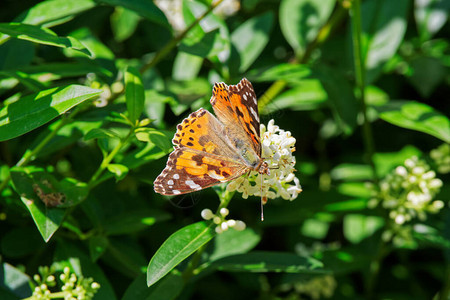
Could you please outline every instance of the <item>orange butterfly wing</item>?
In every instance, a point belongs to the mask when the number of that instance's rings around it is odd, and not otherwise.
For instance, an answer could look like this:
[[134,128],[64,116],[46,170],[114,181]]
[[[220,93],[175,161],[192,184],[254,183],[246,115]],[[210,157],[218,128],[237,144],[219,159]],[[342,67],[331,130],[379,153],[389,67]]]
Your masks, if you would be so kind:
[[224,182],[229,181],[240,176],[246,172],[248,168],[233,148],[228,144],[230,144],[224,132],[223,126],[214,116],[204,109],[200,109],[193,113],[177,126],[177,131],[174,137],[173,142],[175,149],[169,156],[166,168],[162,172],[156,179],[154,183],[154,188],[156,192],[165,195],[174,195],[191,192],[209,187]]

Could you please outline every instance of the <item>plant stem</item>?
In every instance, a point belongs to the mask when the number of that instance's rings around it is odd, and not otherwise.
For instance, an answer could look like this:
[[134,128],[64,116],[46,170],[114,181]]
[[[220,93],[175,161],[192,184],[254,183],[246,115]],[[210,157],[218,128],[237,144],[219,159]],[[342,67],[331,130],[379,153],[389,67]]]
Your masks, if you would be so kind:
[[102,162],[97,170],[91,178],[88,183],[89,189],[91,189],[97,185],[98,181],[97,181],[100,176],[117,154],[128,141],[134,132],[135,127],[132,127],[125,138],[121,139],[114,149],[102,160]]
[[218,2],[212,3],[210,7],[198,18],[191,24],[182,32],[165,45],[162,49],[158,51],[151,61],[143,66],[140,70],[141,73],[143,73],[147,70],[153,67],[172,51],[180,41],[184,39],[188,32],[198,25],[200,21],[206,17],[212,10],[220,4],[224,0],[219,0]]
[[378,184],[379,180],[376,168],[373,159],[375,151],[374,140],[371,126],[367,116],[367,107],[365,95],[365,72],[364,59],[362,55],[362,45],[361,41],[362,31],[361,23],[360,0],[353,0],[351,9],[352,25],[352,33],[355,73],[355,77],[358,90],[358,97],[361,104],[361,109],[363,117],[363,138],[366,150],[366,157],[372,169],[373,175],[373,179],[376,185]]

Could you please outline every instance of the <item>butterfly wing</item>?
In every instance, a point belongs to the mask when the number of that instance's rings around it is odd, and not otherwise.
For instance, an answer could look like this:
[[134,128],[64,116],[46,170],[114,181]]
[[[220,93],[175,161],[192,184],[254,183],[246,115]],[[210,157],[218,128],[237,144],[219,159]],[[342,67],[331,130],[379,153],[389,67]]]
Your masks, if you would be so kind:
[[234,147],[240,151],[248,165],[255,167],[261,160],[260,127],[260,123],[256,96],[252,85],[245,77],[236,85],[232,85],[228,86],[223,83],[216,83],[213,89],[213,94],[210,101],[217,117],[224,125],[226,129],[226,133],[229,137]]
[[223,126],[214,116],[204,109],[200,109],[193,113],[177,126],[177,131],[174,137],[173,142],[175,149],[170,155],[166,167],[154,182],[154,187],[155,191],[164,195],[173,195],[191,192],[234,179],[245,173],[248,169],[242,159],[230,145],[224,132]]

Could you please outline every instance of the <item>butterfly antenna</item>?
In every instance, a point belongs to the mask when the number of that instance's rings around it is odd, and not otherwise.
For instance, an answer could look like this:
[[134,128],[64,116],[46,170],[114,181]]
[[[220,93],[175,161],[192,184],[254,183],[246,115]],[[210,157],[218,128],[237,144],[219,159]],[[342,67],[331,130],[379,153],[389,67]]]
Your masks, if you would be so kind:
[[263,197],[262,193],[263,187],[262,188],[263,182],[263,176],[261,173],[261,188],[260,192],[261,198],[261,221],[264,221],[264,216],[263,205],[264,205],[263,201]]

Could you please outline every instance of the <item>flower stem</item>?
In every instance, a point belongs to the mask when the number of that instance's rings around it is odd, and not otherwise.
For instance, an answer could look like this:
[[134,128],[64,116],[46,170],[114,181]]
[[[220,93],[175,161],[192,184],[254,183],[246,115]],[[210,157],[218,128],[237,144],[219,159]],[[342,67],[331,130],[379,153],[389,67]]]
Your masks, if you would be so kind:
[[153,67],[172,51],[172,49],[176,47],[179,42],[184,39],[188,32],[198,25],[200,21],[206,17],[212,10],[220,4],[224,0],[219,0],[219,1],[212,3],[210,7],[198,18],[191,24],[182,32],[177,36],[170,41],[160,50],[156,54],[150,62],[143,66],[140,70],[141,74],[142,73]]
[[367,107],[365,95],[365,74],[364,59],[362,53],[362,45],[361,38],[362,34],[360,0],[353,0],[351,9],[352,29],[352,33],[355,73],[355,77],[358,91],[357,96],[361,104],[361,110],[363,117],[363,138],[366,150],[366,158],[372,169],[373,179],[376,185],[378,184],[379,180],[375,164],[374,163],[373,158],[375,151],[374,140],[371,126],[367,116]]

